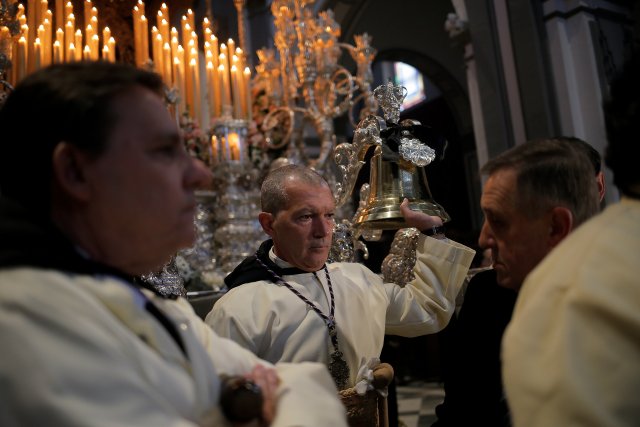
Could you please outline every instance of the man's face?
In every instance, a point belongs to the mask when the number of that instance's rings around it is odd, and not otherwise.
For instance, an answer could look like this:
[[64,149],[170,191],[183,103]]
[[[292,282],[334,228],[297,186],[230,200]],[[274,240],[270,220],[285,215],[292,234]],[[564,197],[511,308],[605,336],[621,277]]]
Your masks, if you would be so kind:
[[517,202],[516,171],[509,169],[495,171],[486,181],[481,199],[481,207],[485,215],[485,219],[479,239],[479,246],[491,249],[494,269],[497,275],[497,281],[502,286],[518,290],[529,272],[533,269],[552,248],[548,241],[550,222],[550,215],[546,213],[531,219],[518,209]]
[[87,203],[88,219],[95,234],[94,242],[98,242],[101,261],[133,274],[147,273],[163,264],[179,249],[191,245],[196,235],[193,222],[196,203],[193,190],[206,186],[211,176],[202,163],[191,158],[185,150],[174,119],[170,115],[159,97],[147,89],[137,87],[113,100],[112,108],[118,115],[108,141],[106,151],[96,160],[87,161],[87,177],[91,190],[91,197]]
[[319,270],[326,263],[332,240],[335,205],[333,197],[328,187],[312,185],[298,182],[286,182],[286,189],[289,199],[287,206],[274,216],[270,214],[260,214],[264,217],[261,222],[265,231],[273,238],[275,254],[297,268],[310,272]]

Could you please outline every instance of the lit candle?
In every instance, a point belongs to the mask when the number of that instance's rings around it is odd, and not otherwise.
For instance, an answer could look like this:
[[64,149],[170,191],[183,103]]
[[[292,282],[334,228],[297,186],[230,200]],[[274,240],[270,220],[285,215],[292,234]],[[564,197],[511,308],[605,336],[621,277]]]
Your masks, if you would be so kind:
[[213,65],[213,90],[215,99],[214,102],[214,109],[211,113],[212,115],[217,117],[220,116],[221,110],[221,94],[219,89],[219,71],[218,73],[219,60],[218,39],[212,34],[209,41]]
[[213,33],[209,39],[210,44],[215,67],[217,68],[218,64],[218,57],[220,52],[219,51],[218,40],[215,35],[214,36]]
[[55,63],[59,63],[63,62],[63,58],[62,47],[61,43],[57,40],[56,40],[53,45],[53,62]]
[[[67,20],[65,27],[65,34],[64,32],[65,40],[65,45],[66,49],[65,56],[67,61],[70,61],[76,58],[70,55],[69,50],[69,46],[73,43],[74,37],[74,33],[75,31],[73,22],[71,20]],[[68,16],[74,16],[72,14]]]
[[84,49],[83,50],[83,59],[89,61],[87,60],[91,60],[92,54],[91,49],[89,45],[85,45]]
[[145,15],[141,15],[140,20],[141,45],[141,66],[148,62],[149,56],[149,52],[148,29],[148,21]]
[[37,61],[33,70],[41,68],[46,65],[46,55],[44,51],[45,35],[45,29],[43,24],[39,25],[37,30],[36,39],[39,44],[39,53],[35,53],[35,45],[34,48],[34,57]]
[[172,68],[171,53],[171,49],[168,42],[163,45],[163,60],[164,72],[165,82],[169,88],[172,86]]
[[46,17],[43,21],[44,30],[43,51],[46,66],[52,63],[52,27],[51,23],[53,18],[50,10],[47,10]]
[[75,61],[76,59],[76,51],[74,43],[70,43],[68,47],[68,51],[67,60],[68,62]]
[[78,61],[82,59],[82,53],[81,48],[82,50],[83,43],[82,41],[83,37],[82,33],[80,29],[79,29],[75,32],[74,45],[76,48],[75,56],[76,55],[75,59]]
[[105,26],[103,30],[103,44],[107,43],[111,37],[111,31],[109,27],[107,26]]
[[[206,64],[206,70],[207,80],[206,78],[207,88],[208,100],[210,115],[215,115],[215,97],[214,92],[215,94],[215,88],[213,76],[214,69],[213,62],[209,60]],[[207,53],[210,55],[210,52]]]
[[141,15],[137,4],[133,9],[133,22],[134,44],[134,54],[135,62],[136,66],[141,67],[142,63],[142,46],[141,23]]
[[88,45],[94,33],[94,30],[90,23],[89,25],[86,26],[85,31],[85,39],[87,42]]
[[200,92],[198,70],[198,64],[195,58],[190,60],[190,68],[191,78],[193,82],[193,88],[192,86],[193,94],[193,106],[194,104],[193,112],[193,116],[194,120],[200,122]]
[[182,115],[185,110],[185,88],[183,75],[183,69],[182,64],[179,58],[174,58],[173,62],[174,64],[173,72],[174,78],[174,86],[178,92],[178,106],[177,110],[178,116]]
[[239,135],[235,132],[230,132],[228,135],[229,148],[230,156],[230,160],[237,161],[241,160],[241,153],[240,140]]
[[218,72],[220,83],[220,88],[222,103],[222,108],[224,112],[225,106],[230,106],[231,102],[230,97],[229,76],[226,70],[224,63],[221,62],[218,68]]
[[116,60],[116,42],[114,38],[115,37],[110,37],[107,45],[109,49],[109,53],[110,55],[109,57],[111,62],[115,62]]
[[246,111],[246,119],[251,122],[252,118],[252,100],[250,83],[251,77],[251,73],[249,67],[245,67],[243,75],[244,75],[244,85],[245,103],[247,108]]
[[61,50],[64,46],[64,32],[62,28],[58,28],[56,32],[56,41],[59,42]]
[[99,50],[99,36],[95,33],[91,38],[91,44],[90,46],[92,55],[91,58],[93,60],[98,60]]
[[226,53],[228,58],[232,58],[232,57],[235,53],[235,43],[233,39],[229,38],[227,42],[227,45],[228,53]]
[[235,64],[231,68],[232,93],[233,99],[233,104],[234,118],[238,119],[242,119],[242,100],[240,90],[240,80],[239,71]]
[[102,55],[102,60],[106,61],[110,61],[110,58],[109,47],[107,44],[103,44]]
[[36,38],[34,42],[34,70],[37,70],[41,68],[42,64],[42,52],[40,38]]
[[[200,61],[199,54],[197,49],[197,45],[196,43],[196,47],[192,47],[190,48],[189,57],[189,61],[191,64],[191,61],[195,61],[196,73],[198,88],[199,91],[200,89]],[[201,106],[200,96],[198,96],[198,105]]]
[[17,57],[17,65],[16,82],[18,82],[26,76],[27,72],[27,41],[25,36],[21,36],[18,42]]
[[156,72],[160,74],[166,82],[164,74],[163,53],[163,43],[162,36],[157,32],[154,38],[153,51],[153,59],[155,66]]
[[239,70],[244,70],[245,64],[244,58],[244,54],[243,50],[239,47],[236,47],[235,51],[235,55],[238,59],[238,66]]

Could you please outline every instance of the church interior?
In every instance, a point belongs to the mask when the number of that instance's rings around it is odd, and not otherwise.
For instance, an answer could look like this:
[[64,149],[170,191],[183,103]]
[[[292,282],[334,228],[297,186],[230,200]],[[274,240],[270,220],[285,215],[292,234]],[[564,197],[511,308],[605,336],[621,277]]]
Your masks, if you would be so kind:
[[[168,105],[184,133],[189,152],[204,161],[213,173],[213,186],[201,192],[196,220],[198,235],[195,247],[179,252],[162,271],[150,272],[146,280],[168,293],[185,295],[202,318],[225,291],[224,277],[266,238],[258,223],[260,181],[275,165],[293,163],[313,167],[331,183],[339,200],[332,259],[359,262],[390,280],[407,272],[415,258],[415,239],[405,242],[403,260],[392,267],[389,257],[403,223],[390,219],[404,196],[412,194],[421,210],[446,218],[447,236],[478,251],[471,269],[485,268],[477,240],[484,220],[480,205],[483,180],[479,170],[489,160],[508,149],[534,139],[561,136],[582,138],[603,155],[607,144],[603,103],[610,85],[640,37],[639,2],[618,0],[395,0],[99,0],[24,0],[18,15],[3,17],[1,53],[11,58],[11,65],[0,61],[3,95],[31,71],[54,62],[84,58],[123,62],[153,70],[164,76]],[[389,426],[424,427],[435,421],[433,408],[443,400],[442,380],[446,368],[447,329],[437,334],[414,338],[386,336],[381,360],[394,366],[395,380],[389,398]],[[375,154],[364,126],[386,122],[423,128],[434,155],[402,179],[395,168],[386,169],[384,151]],[[609,170],[605,168],[606,194],[603,205],[617,202],[620,196]],[[382,108],[391,95],[378,96],[386,85],[393,86],[396,117],[389,120]],[[65,33],[69,15],[66,8],[75,12],[74,31]],[[87,24],[97,12],[97,28],[88,29]],[[22,31],[7,24],[21,19]],[[67,38],[80,42],[70,52]],[[383,212],[378,220],[373,203]]]

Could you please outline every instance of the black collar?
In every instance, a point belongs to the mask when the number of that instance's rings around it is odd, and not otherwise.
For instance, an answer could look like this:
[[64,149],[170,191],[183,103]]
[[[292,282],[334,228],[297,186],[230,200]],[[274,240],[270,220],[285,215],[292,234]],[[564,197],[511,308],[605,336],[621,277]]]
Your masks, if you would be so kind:
[[287,275],[304,274],[308,272],[295,267],[287,268],[281,268],[270,259],[269,252],[274,242],[270,239],[263,242],[256,253],[244,259],[230,274],[225,277],[224,281],[229,289],[248,283],[264,280],[272,282],[272,275],[256,260],[256,256],[272,270],[281,277]]

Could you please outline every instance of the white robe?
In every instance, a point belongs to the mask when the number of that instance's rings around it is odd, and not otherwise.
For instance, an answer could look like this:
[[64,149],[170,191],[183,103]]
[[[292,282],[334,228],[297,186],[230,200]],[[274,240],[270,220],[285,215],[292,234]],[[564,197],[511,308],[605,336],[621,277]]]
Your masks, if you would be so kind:
[[[4,427],[41,426],[150,426],[228,426],[218,406],[221,374],[240,375],[249,372],[259,361],[255,356],[228,340],[218,337],[198,318],[185,300],[171,301],[147,294],[176,327],[186,349],[187,358],[164,327],[141,306],[130,286],[114,277],[94,277],[27,268],[0,269],[0,393],[2,397],[0,408],[0,425]],[[292,365],[282,364],[277,367],[282,382],[278,390],[279,401],[274,426],[321,426],[346,425],[345,411],[337,397],[335,387],[324,366],[317,364]]]
[[640,200],[623,198],[620,202],[607,207],[605,211],[582,225],[558,245],[528,276],[519,294],[513,316],[503,338],[502,349],[504,385],[514,424],[519,427],[575,426],[592,427],[622,427],[640,425]]
[[[361,264],[353,263],[340,263],[328,264],[335,300],[335,314],[340,348],[350,369],[350,384],[354,385],[360,367],[371,359],[380,356],[385,333],[410,337],[438,332],[446,326],[455,308],[455,299],[464,279],[475,252],[453,241],[439,240],[422,235],[419,239],[415,271],[416,279],[403,288],[391,283],[384,283],[380,277]],[[330,354],[333,350],[326,325],[321,317],[286,287],[265,280],[241,285],[231,290],[217,302],[205,320],[219,335],[230,338],[260,357],[273,363],[314,361],[328,364]],[[329,315],[329,295],[324,270],[316,272],[321,284],[312,273],[284,276],[284,280],[319,307],[324,314]]]

